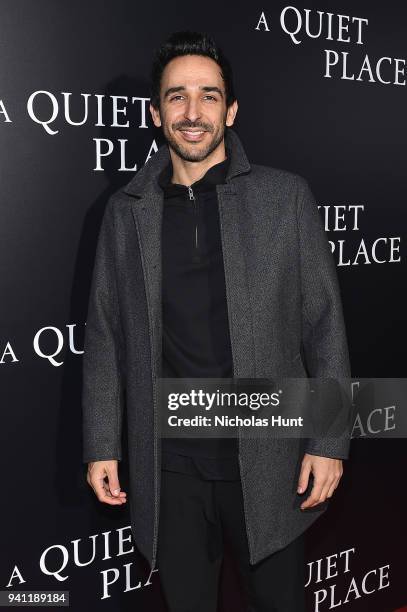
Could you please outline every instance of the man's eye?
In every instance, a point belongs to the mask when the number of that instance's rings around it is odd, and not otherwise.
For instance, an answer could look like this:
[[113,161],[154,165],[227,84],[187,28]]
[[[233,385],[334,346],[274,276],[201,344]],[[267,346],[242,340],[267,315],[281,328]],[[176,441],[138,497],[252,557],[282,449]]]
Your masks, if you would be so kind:
[[[176,100],[184,97],[180,95],[177,95],[170,98],[170,101]],[[215,97],[211,95],[208,95],[204,97],[216,101],[216,97]]]

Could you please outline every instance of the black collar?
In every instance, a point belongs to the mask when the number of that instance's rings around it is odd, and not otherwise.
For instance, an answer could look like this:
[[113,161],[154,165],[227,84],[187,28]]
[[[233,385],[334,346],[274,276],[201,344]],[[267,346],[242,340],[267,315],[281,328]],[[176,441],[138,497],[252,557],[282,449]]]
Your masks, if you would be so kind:
[[[202,192],[205,191],[210,191],[216,184],[225,183],[226,176],[230,161],[230,158],[226,150],[227,157],[222,161],[215,164],[209,168],[203,177],[191,184],[191,186],[194,190]],[[173,167],[171,158],[169,162],[164,168],[158,176],[158,183],[163,190],[165,198],[169,197],[183,195],[188,195],[188,186],[176,183],[172,183],[171,180],[173,173]]]

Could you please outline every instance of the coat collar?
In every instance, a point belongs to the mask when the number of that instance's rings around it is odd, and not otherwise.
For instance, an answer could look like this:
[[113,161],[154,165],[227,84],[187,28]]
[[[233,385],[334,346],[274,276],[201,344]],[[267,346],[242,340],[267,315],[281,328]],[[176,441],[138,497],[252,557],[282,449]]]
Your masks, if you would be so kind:
[[[203,192],[213,190],[215,185],[225,183],[228,168],[230,160],[228,151],[226,151],[227,156],[224,160],[213,165],[208,169],[202,177],[194,182],[190,185],[194,190],[194,192]],[[176,198],[188,196],[188,186],[181,184],[171,182],[173,171],[173,163],[170,161],[158,177],[158,182],[162,189],[166,199]]]
[[[162,191],[158,181],[158,177],[171,160],[168,143],[164,143],[157,151],[144,165],[135,175],[129,183],[122,188],[123,192],[131,196],[142,197]],[[247,157],[240,139],[235,131],[230,127],[225,127],[225,147],[227,148],[230,159],[226,176],[226,183],[228,183],[236,176],[250,172],[251,166]]]

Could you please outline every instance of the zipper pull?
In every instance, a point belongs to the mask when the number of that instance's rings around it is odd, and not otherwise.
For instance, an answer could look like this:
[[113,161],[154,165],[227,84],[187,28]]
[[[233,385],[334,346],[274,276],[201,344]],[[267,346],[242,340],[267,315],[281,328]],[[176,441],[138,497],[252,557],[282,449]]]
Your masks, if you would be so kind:
[[194,194],[192,189],[189,185],[188,187],[189,195],[189,199],[192,200],[196,199],[194,198]]

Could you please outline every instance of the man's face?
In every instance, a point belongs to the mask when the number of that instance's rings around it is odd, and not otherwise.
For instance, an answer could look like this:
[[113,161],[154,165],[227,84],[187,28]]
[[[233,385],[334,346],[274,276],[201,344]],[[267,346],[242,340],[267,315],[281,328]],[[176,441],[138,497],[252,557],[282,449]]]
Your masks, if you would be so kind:
[[162,126],[164,135],[169,146],[178,156],[187,161],[202,161],[223,141],[225,125],[232,125],[237,111],[237,104],[236,100],[227,110],[226,105],[225,90],[220,68],[215,61],[207,57],[195,55],[188,55],[175,58],[168,63],[162,74],[160,97],[161,103],[161,110],[154,109],[150,104],[150,110],[154,123],[157,127]]

